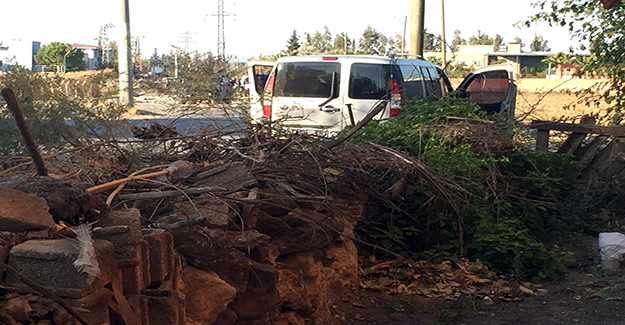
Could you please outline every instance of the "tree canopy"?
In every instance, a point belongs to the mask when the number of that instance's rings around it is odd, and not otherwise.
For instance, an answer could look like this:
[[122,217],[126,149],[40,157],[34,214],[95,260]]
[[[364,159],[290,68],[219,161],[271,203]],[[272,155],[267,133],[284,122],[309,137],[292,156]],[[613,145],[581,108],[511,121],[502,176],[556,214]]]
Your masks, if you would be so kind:
[[297,34],[296,30],[294,29],[288,41],[287,42],[287,47],[286,52],[288,53],[292,53],[296,51],[300,48],[301,44],[299,41],[299,37]]
[[550,49],[547,45],[548,41],[544,39],[542,35],[536,34],[531,43],[530,44],[530,50],[533,52],[550,51]]
[[55,66],[65,66],[66,71],[86,70],[86,64],[83,60],[84,56],[84,52],[80,49],[74,48],[69,44],[57,42],[53,42],[49,44],[42,46],[37,53],[33,57],[36,63],[41,64]]

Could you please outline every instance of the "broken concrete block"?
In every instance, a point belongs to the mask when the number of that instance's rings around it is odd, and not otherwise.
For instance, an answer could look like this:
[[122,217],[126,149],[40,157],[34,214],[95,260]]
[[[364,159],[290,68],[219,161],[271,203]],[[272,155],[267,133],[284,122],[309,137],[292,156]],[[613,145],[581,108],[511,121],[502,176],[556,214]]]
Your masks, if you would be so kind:
[[[24,275],[39,284],[53,291],[59,296],[76,299],[81,298],[91,293],[109,283],[116,269],[113,255],[114,247],[109,241],[95,240],[94,244],[101,273],[100,278],[90,287],[86,282],[86,275],[79,273],[73,264],[78,257],[79,251],[77,240],[71,239],[58,239],[56,240],[31,240],[15,246],[11,249],[9,257],[9,264]],[[19,280],[9,276],[6,281],[11,284],[22,285]]]
[[38,230],[47,229],[54,225],[52,215],[48,212],[49,207],[44,199],[36,196],[25,194],[24,192],[8,188],[0,187],[0,231],[21,232],[32,230]]
[[173,256],[174,258],[173,236],[168,232],[161,229],[145,229],[142,231],[143,237],[148,244],[149,252],[149,258],[151,279],[151,283],[163,281],[168,274],[173,271],[174,263]]

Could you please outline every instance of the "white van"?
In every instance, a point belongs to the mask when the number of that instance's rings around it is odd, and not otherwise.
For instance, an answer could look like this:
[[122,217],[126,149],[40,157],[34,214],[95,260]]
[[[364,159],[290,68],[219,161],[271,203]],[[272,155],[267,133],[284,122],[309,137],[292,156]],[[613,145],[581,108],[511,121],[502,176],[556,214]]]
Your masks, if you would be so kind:
[[[377,56],[345,55],[313,55],[309,56],[291,56],[278,59],[267,78],[262,99],[262,112],[259,105],[252,105],[252,119],[258,121],[263,118],[281,122],[283,127],[310,131],[335,132],[356,124],[378,105],[386,106],[374,119],[382,120],[399,115],[401,98],[422,97],[439,98],[453,90],[450,81],[442,69],[431,62],[419,59],[411,59]],[[487,111],[513,117],[516,99],[516,86],[512,66],[492,66],[477,71],[466,77],[457,90],[460,97],[468,97]],[[253,79],[262,79],[254,74]]]

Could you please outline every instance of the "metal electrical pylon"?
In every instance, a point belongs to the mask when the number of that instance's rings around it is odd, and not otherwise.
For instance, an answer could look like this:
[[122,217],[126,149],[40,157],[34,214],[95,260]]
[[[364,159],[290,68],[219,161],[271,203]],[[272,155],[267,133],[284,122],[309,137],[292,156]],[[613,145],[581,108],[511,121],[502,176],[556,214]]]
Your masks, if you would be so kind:
[[225,31],[224,16],[236,16],[235,14],[224,12],[224,0],[218,0],[218,9],[217,13],[211,15],[218,17],[218,45],[217,54],[218,58],[225,60]]

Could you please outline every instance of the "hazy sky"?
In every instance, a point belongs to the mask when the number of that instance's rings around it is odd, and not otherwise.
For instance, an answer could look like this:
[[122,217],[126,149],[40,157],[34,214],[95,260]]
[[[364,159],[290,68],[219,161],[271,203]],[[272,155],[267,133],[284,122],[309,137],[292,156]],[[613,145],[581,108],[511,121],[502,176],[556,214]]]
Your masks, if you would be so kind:
[[[304,32],[313,33],[327,25],[333,35],[346,31],[349,37],[359,39],[368,25],[387,36],[403,33],[404,16],[410,20],[411,0],[378,1],[366,0],[317,0],[313,1],[275,0],[224,0],[225,11],[237,15],[225,17],[226,54],[247,58],[261,54],[274,54],[285,48],[288,39],[294,28],[302,38]],[[96,45],[101,25],[114,24],[109,33],[109,39],[118,38],[121,24],[121,0],[108,1],[50,0],[6,0],[2,6],[2,17],[0,21],[0,40],[14,38],[40,41],[45,44],[55,41]],[[184,48],[184,33],[190,37],[189,50],[217,53],[217,17],[213,15],[217,10],[217,1],[177,0],[172,1],[154,0],[129,0],[132,37],[141,37],[141,47],[144,57],[149,57],[156,47],[159,53],[170,52],[173,45]],[[523,20],[536,11],[531,5],[536,0],[445,0],[446,32],[448,43],[452,39],[454,29],[460,30],[463,38],[467,39],[479,30],[491,36],[497,33],[503,36],[505,42],[512,41],[517,35],[528,45],[536,33],[543,35],[554,51],[563,51],[574,45],[564,28],[553,28],[543,25],[529,29],[513,27],[514,22]],[[429,32],[439,34],[441,29],[440,14],[440,0],[426,0],[426,27]]]

